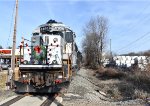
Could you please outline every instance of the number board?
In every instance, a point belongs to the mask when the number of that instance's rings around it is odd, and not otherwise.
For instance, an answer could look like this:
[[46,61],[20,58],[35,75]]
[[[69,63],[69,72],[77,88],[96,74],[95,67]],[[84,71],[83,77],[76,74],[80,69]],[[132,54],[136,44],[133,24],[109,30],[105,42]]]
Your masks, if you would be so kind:
[[51,26],[44,26],[40,28],[40,32],[46,32],[51,30]]

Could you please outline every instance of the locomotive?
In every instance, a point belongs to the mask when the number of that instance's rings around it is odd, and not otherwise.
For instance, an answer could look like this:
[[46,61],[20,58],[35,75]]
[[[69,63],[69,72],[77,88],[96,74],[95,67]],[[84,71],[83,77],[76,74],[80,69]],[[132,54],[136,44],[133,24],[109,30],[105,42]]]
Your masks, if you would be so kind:
[[78,49],[75,39],[76,36],[74,32],[67,26],[61,22],[57,22],[54,20],[50,20],[45,24],[43,24],[39,26],[33,31],[31,39],[31,43],[30,47],[26,42],[26,44],[20,45],[20,56],[19,69],[15,72],[15,76],[19,76],[15,78],[14,79],[14,84],[17,92],[33,92],[46,93],[57,92],[61,90],[63,88],[68,86],[73,76],[77,70],[79,70],[80,65],[82,56]]

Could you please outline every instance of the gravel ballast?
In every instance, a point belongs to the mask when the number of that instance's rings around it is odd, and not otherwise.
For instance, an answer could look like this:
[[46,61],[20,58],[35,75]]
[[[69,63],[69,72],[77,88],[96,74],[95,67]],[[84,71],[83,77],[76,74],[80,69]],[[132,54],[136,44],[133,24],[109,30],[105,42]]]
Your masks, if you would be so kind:
[[[115,102],[109,98],[108,98],[104,95],[100,93],[102,91],[95,91],[100,88],[93,83],[97,81],[95,81],[90,80],[92,79],[96,80],[93,75],[89,77],[90,70],[82,68],[77,72],[77,74],[73,79],[70,84],[70,85],[67,90],[67,93],[66,95],[64,95],[62,104],[65,106],[117,106],[143,106],[145,105],[142,100],[138,99],[134,100],[123,101],[119,101]],[[68,96],[67,94],[69,94],[71,94]]]

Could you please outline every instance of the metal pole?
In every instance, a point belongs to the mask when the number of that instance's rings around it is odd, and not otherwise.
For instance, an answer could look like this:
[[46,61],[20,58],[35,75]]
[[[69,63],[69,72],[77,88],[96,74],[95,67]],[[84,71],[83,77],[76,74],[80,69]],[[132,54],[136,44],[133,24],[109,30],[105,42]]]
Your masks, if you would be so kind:
[[46,66],[48,64],[47,55],[48,45],[46,45]]
[[112,55],[111,48],[111,38],[110,40],[110,59],[112,59]]
[[103,32],[101,36],[100,42],[101,46],[100,44],[100,66],[102,66],[102,58],[103,46]]
[[22,55],[21,50],[21,45],[19,46],[20,50],[20,55],[19,60],[19,64],[21,64],[21,57],[22,59],[21,53]]
[[70,78],[70,68],[69,57],[69,51],[68,53],[68,78]]
[[22,39],[23,47],[22,45],[23,53],[23,58],[22,56],[23,60],[24,62],[24,46],[25,48],[24,44],[24,40],[25,40],[23,36]]
[[[14,74],[13,73],[15,69],[15,56],[16,42],[16,36],[17,22],[18,8],[18,0],[16,0],[16,11],[15,18],[14,29],[13,40],[12,53],[11,64],[11,68],[13,72],[11,73]],[[12,87],[13,79],[13,75],[12,75],[11,80],[11,89]]]

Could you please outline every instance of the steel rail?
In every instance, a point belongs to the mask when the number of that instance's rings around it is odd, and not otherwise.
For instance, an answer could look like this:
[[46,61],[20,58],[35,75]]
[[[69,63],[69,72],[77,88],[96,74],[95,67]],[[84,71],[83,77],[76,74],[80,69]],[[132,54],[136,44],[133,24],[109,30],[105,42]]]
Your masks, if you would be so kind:
[[55,94],[53,94],[49,96],[48,97],[40,106],[50,106],[55,99],[56,98]]
[[6,102],[1,105],[0,106],[9,106],[14,103],[18,101],[24,97],[26,96],[18,96],[14,98],[9,101]]

